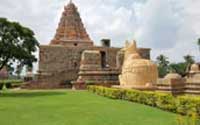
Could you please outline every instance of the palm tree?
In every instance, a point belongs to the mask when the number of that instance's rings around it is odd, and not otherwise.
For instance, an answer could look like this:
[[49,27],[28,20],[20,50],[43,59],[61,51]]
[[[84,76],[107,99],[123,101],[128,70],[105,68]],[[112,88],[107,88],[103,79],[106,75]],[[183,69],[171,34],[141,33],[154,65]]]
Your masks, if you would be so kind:
[[165,56],[161,54],[161,55],[156,58],[157,60],[158,65],[161,66],[165,67],[168,66],[169,62],[168,59],[169,58]]
[[194,57],[190,55],[186,55],[185,57],[184,55],[184,59],[187,66],[186,71],[187,73],[189,71],[190,67],[194,62],[195,64]]
[[156,58],[157,60],[158,65],[159,77],[163,78],[169,71],[169,63],[171,62],[168,61],[168,57],[164,56],[165,55],[161,55]]
[[199,45],[199,51],[200,49],[200,37],[197,42],[198,47]]

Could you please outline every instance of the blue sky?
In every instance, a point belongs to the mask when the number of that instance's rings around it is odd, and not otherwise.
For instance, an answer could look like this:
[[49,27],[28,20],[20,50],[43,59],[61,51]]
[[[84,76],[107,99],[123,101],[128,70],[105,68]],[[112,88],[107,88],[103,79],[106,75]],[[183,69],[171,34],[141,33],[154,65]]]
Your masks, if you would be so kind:
[[[169,57],[172,62],[178,62],[183,60],[182,57],[187,54],[194,55],[196,60],[200,61],[199,55],[200,53],[195,42],[198,37],[200,37],[200,0],[73,0],[78,7],[81,17],[89,34],[93,41],[98,45],[100,40],[103,38],[111,38],[113,46],[123,47],[126,40],[131,40],[135,39],[140,47],[147,47],[152,48],[152,59],[154,60],[158,55],[163,54]],[[18,21],[22,24],[33,29],[40,44],[48,44],[53,37],[59,21],[63,8],[70,0],[1,0],[0,9],[0,17],[6,17],[11,20]]]

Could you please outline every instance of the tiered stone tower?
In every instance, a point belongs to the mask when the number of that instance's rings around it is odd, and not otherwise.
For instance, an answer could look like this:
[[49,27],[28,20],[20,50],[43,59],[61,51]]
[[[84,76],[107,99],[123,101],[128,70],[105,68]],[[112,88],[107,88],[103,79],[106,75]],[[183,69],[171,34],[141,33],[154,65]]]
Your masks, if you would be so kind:
[[61,16],[60,22],[57,29],[54,39],[51,41],[50,45],[62,45],[70,47],[74,47],[79,46],[77,47],[89,46],[93,46],[93,42],[90,38],[84,26],[80,17],[80,15],[77,9],[77,8],[74,3],[70,0],[69,4],[68,5],[64,7],[64,11],[62,14],[62,18]]
[[[67,85],[71,85],[71,82],[75,81],[79,81],[101,83],[109,83],[107,82],[115,83],[119,83],[118,76],[121,70],[121,66],[123,63],[123,53],[119,53],[119,58],[117,59],[117,55],[121,48],[114,47],[110,47],[110,41],[104,38],[102,46],[95,46],[86,31],[76,7],[74,3],[71,0],[68,5],[64,7],[64,11],[60,20],[55,36],[49,45],[40,45],[39,62],[39,68],[37,76],[36,84],[29,84],[28,88],[37,88],[35,89],[42,88],[46,89],[53,88],[59,88]],[[150,57],[150,49],[146,48],[141,48],[138,50],[141,56],[141,57],[149,59]],[[116,59],[119,63],[119,66],[117,66]]]

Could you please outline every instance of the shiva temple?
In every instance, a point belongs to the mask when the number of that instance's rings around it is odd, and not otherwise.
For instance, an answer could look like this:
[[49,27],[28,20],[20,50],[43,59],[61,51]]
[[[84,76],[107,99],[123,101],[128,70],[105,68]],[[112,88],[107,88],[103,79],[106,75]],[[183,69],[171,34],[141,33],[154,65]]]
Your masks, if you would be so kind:
[[[123,61],[123,53],[120,52],[121,48],[111,47],[111,40],[107,39],[101,39],[101,46],[96,46],[93,41],[90,37],[83,23],[77,8],[75,4],[71,0],[64,8],[56,33],[54,37],[50,42],[49,45],[40,45],[39,50],[40,48],[39,57],[39,70],[37,76],[38,88],[51,88],[58,87],[63,84],[73,82],[79,81],[101,83],[110,83],[119,84],[118,74],[120,74]],[[150,59],[150,48],[139,48],[139,53],[142,58]]]
[[90,37],[83,23],[77,8],[75,4],[71,0],[64,8],[56,33],[54,37],[49,43],[49,45],[40,45],[39,60],[39,68],[36,80],[35,82],[27,85],[28,88],[35,89],[52,89],[66,87],[65,85],[71,85],[77,89],[84,89],[88,84],[109,86],[108,87],[135,89],[149,91],[159,91],[166,92],[174,94],[200,94],[200,64],[193,64],[190,68],[190,70],[185,77],[183,77],[176,73],[169,73],[163,78],[158,78],[158,70],[157,66],[150,58],[150,48],[138,48],[135,40],[131,42],[126,41],[124,48],[112,47],[111,44],[115,44],[115,41],[110,41],[112,40],[106,38],[102,38],[101,42],[101,46],[96,46],[93,41]]

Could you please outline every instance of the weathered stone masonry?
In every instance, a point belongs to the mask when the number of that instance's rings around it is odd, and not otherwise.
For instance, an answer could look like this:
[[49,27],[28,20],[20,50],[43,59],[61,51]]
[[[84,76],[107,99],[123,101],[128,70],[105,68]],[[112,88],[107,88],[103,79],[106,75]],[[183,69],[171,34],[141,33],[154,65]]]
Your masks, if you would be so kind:
[[[107,70],[117,70],[120,72],[121,68],[117,66],[117,62],[122,62],[123,58],[118,59],[117,56],[121,49],[122,48],[110,47],[110,41],[107,41],[102,44],[102,46],[94,46],[93,42],[90,38],[83,24],[79,14],[77,8],[71,1],[67,6],[65,6],[64,10],[54,38],[50,43],[50,45],[40,45],[40,52],[39,69],[37,77],[38,77],[37,83],[40,83],[40,86],[45,83],[45,85],[53,87],[54,86],[59,86],[60,84],[77,80],[79,75],[81,62],[81,57],[83,52],[87,50],[92,51],[98,51],[102,54],[98,61],[102,63],[102,71],[105,71],[105,75]],[[142,57],[149,59],[150,57],[150,49],[146,48],[142,48],[138,50]],[[99,73],[101,69],[98,69]],[[90,60],[93,61],[93,59]],[[106,70],[105,68],[106,65]]]

